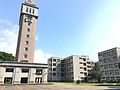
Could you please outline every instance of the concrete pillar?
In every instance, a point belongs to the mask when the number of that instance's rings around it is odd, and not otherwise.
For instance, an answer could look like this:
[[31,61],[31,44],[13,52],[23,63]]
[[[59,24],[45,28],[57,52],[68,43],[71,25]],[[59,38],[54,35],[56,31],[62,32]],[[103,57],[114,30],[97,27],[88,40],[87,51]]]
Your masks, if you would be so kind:
[[48,69],[43,69],[42,72],[42,83],[47,83],[47,79]]
[[31,84],[34,84],[35,82],[35,77],[36,69],[35,68],[31,68],[29,72],[28,78],[28,82]]

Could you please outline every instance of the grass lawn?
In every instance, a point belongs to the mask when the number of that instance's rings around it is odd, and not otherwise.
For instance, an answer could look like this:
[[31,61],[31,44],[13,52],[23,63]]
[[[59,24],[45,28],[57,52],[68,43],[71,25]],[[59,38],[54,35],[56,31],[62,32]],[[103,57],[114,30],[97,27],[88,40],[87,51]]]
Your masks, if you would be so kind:
[[60,82],[50,82],[48,83],[55,84],[63,84],[75,86],[120,86],[120,83],[82,83],[78,84],[74,83]]

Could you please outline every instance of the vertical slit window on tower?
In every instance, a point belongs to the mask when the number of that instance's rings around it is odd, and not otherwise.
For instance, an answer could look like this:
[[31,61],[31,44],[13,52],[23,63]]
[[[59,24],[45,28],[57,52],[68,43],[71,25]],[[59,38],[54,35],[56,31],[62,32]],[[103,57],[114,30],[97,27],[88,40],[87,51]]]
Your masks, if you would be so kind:
[[29,13],[31,13],[31,9],[30,7]]
[[34,14],[34,8],[32,13]]
[[26,9],[26,12],[28,12],[28,6]]

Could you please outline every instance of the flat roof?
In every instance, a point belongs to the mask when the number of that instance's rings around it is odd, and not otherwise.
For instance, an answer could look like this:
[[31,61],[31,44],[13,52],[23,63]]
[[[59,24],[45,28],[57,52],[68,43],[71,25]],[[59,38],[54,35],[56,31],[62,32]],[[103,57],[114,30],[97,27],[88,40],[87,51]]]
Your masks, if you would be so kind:
[[47,64],[39,63],[28,63],[14,62],[4,61],[0,61],[0,66],[3,67],[21,67],[34,68],[48,68],[48,65]]

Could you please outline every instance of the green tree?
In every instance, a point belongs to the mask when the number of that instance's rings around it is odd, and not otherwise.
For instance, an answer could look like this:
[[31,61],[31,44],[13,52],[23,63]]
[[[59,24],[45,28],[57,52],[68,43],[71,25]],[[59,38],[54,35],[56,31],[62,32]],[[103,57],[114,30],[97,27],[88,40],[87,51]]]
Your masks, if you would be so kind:
[[1,52],[0,50],[0,60],[3,61],[14,61],[15,57],[11,54],[5,52]]
[[100,82],[101,75],[102,75],[100,71],[99,67],[95,67],[97,66],[93,67],[93,69],[91,71],[90,75],[93,80]]

